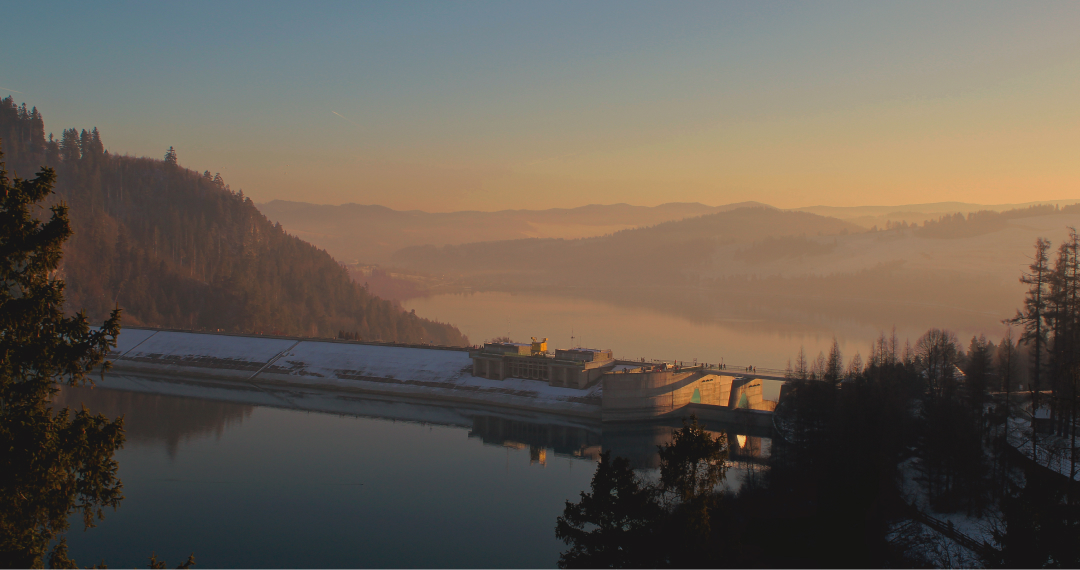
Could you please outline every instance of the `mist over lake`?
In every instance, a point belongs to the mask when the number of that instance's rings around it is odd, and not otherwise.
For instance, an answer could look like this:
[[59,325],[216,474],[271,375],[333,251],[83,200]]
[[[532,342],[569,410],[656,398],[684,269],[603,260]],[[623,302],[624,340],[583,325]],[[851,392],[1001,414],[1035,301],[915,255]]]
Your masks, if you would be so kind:
[[875,304],[857,306],[858,315],[811,310],[786,304],[783,299],[724,295],[706,290],[652,288],[617,290],[584,290],[562,289],[551,292],[485,292],[451,293],[407,299],[402,306],[441,321],[454,322],[474,343],[506,335],[512,338],[547,337],[554,347],[565,348],[576,345],[613,350],[617,358],[674,360],[725,363],[733,367],[753,366],[782,372],[802,347],[810,358],[829,350],[835,337],[847,358],[860,352],[864,358],[882,333],[891,336],[894,325],[901,344],[908,340],[913,342],[926,331],[927,322],[953,331],[963,342],[983,333],[989,338],[999,337],[1007,327],[1000,322],[1004,315],[959,310],[948,307]]

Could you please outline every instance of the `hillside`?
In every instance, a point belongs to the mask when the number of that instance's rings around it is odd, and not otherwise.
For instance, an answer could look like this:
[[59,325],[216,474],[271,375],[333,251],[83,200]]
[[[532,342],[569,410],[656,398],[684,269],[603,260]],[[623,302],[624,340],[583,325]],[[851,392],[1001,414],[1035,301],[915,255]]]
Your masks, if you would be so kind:
[[1053,200],[1015,204],[978,204],[959,202],[944,202],[890,206],[856,206],[852,207],[830,206],[816,206],[796,208],[798,210],[841,219],[860,225],[868,229],[875,227],[882,229],[898,224],[922,224],[928,221],[934,221],[944,215],[967,214],[985,212],[1002,212],[1012,210],[1019,210],[1038,205],[1063,206],[1073,204],[1079,201],[1075,200]]
[[[1043,205],[997,212],[985,211],[941,216],[922,225],[828,237],[806,237],[797,246],[760,241],[747,246],[719,247],[702,275],[723,278],[741,275],[761,277],[771,276],[796,277],[802,275],[844,275],[884,266],[902,268],[902,273],[936,281],[932,276],[959,275],[980,280],[987,288],[1001,283],[1018,290],[1017,277],[1027,264],[1035,238],[1046,237],[1056,246],[1066,237],[1068,227],[1080,224],[1080,204],[1062,207]],[[779,250],[783,254],[763,255],[758,252]]]
[[[291,201],[275,200],[256,205],[272,222],[280,222],[288,232],[325,249],[339,261],[364,266],[393,264],[396,251],[413,246],[437,246],[526,239],[575,239],[599,237],[628,229],[634,229],[747,207],[767,206],[754,201],[713,206],[697,203],[669,203],[651,207],[623,204],[591,205],[574,208],[554,208],[542,210],[463,211],[436,213],[417,210],[401,211],[377,205],[345,204],[334,206]],[[843,220],[865,229],[884,229],[903,224],[921,224],[948,215],[1015,210],[1038,204],[1063,205],[1077,202],[1057,200],[1026,204],[1005,204],[991,205],[951,202],[889,206],[860,206],[854,207],[814,206],[791,209]]]
[[326,252],[286,232],[280,224],[272,224],[242,192],[235,192],[218,176],[181,168],[171,152],[162,160],[117,155],[106,151],[98,131],[66,129],[60,138],[45,137],[41,114],[17,107],[10,97],[0,101],[0,138],[7,153],[5,157],[11,176],[31,177],[41,163],[57,170],[56,199],[68,203],[74,234],[66,246],[62,271],[69,310],[85,310],[92,319],[101,319],[117,304],[124,310],[124,323],[194,329],[336,337],[341,330],[371,340],[462,345],[468,341],[455,327],[423,319],[369,293],[350,279],[344,268]]
[[616,232],[605,236],[575,240],[553,239],[535,239],[500,241],[459,245],[410,247],[397,252],[393,259],[395,265],[417,271],[457,274],[483,286],[590,285],[661,284],[681,283],[688,275],[697,274],[722,247],[782,237],[803,240],[805,236],[832,236],[864,231],[854,224],[809,213],[778,210],[770,207],[754,206]]
[[601,236],[623,230],[759,204],[745,203],[714,207],[696,203],[671,203],[650,207],[614,204],[540,210],[466,211],[435,213],[420,211],[400,211],[376,205],[345,204],[334,206],[275,200],[257,206],[270,220],[281,223],[288,231],[328,250],[335,258],[350,263],[385,264],[391,261],[393,253],[406,247],[428,245],[441,246],[476,242],[539,238],[556,238],[571,239]]
[[1009,210],[943,215],[919,225],[894,224],[887,230],[867,231],[845,221],[806,213],[765,208],[746,208],[620,232],[609,236],[576,240],[520,240],[402,249],[395,259],[397,265],[411,270],[456,276],[461,284],[481,289],[514,290],[542,289],[682,314],[702,314],[711,304],[722,303],[726,314],[738,313],[742,305],[767,306],[769,311],[807,312],[856,319],[879,313],[891,315],[882,322],[903,320],[896,311],[931,313],[945,309],[984,316],[994,323],[1013,314],[1024,289],[1017,279],[1027,267],[1035,238],[1046,237],[1055,247],[1064,240],[1070,226],[1080,227],[1080,206],[1039,205]]

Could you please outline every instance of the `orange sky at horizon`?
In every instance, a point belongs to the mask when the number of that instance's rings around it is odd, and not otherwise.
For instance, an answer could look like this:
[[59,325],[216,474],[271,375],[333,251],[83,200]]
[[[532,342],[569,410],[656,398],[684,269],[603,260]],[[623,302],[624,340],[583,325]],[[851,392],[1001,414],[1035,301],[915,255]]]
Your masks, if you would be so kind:
[[[228,3],[66,5],[45,15],[30,5],[9,6],[11,21],[40,21],[51,30],[49,42],[41,42],[34,27],[14,28],[0,37],[0,48],[21,55],[0,72],[1,92],[42,111],[48,132],[97,126],[110,152],[160,158],[171,145],[187,168],[221,173],[230,185],[261,203],[277,199],[327,204],[355,203],[431,211],[530,209],[621,203],[649,206],[670,202],[698,202],[713,206],[753,200],[779,207],[895,205],[952,201],[991,205],[1080,198],[1080,3],[905,2],[872,4],[842,0],[812,4],[719,2],[715,3],[596,2],[415,4],[411,3],[281,4]],[[85,29],[96,29],[94,42],[80,41]]]

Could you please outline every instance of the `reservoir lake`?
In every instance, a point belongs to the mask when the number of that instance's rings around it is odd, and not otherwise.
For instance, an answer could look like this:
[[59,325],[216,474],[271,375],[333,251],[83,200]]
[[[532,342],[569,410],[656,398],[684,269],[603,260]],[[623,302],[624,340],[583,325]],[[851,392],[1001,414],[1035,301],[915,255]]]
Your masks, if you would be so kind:
[[613,350],[617,359],[653,359],[725,363],[733,371],[752,365],[760,372],[783,373],[789,359],[794,361],[801,347],[811,362],[821,351],[827,354],[835,337],[846,360],[859,353],[865,363],[871,346],[879,336],[895,330],[902,348],[908,339],[912,344],[932,326],[953,331],[965,349],[973,335],[984,334],[996,344],[1007,329],[1000,319],[1011,316],[1002,312],[970,312],[943,306],[870,303],[824,304],[803,300],[731,297],[694,289],[659,289],[594,290],[585,289],[550,292],[482,292],[450,293],[407,299],[402,305],[420,316],[454,324],[476,345],[503,335],[522,343],[533,337],[549,337],[549,349],[579,346]]
[[[555,523],[567,500],[576,501],[589,485],[601,449],[629,458],[646,477],[656,475],[656,446],[667,441],[678,423],[622,426],[499,411],[360,399],[316,411],[272,404],[292,399],[269,396],[253,400],[242,394],[144,381],[138,391],[97,388],[64,389],[57,404],[82,405],[112,417],[124,415],[128,442],[117,454],[126,499],[96,527],[84,532],[77,516],[68,535],[71,555],[83,566],[103,561],[113,567],[145,566],[152,552],[174,566],[194,553],[199,567],[554,567],[565,545],[554,537]],[[485,292],[444,294],[406,300],[403,305],[417,314],[457,325],[475,344],[504,334],[518,340],[547,336],[550,348],[581,346],[613,349],[617,358],[724,362],[732,369],[754,365],[762,372],[781,371],[802,347],[811,359],[837,339],[847,359],[859,352],[865,360],[874,339],[895,329],[902,346],[933,326],[951,329],[965,346],[972,335],[984,334],[996,342],[1005,329],[998,314],[957,311],[946,307],[877,306],[820,310],[760,299],[715,299],[658,291],[600,297],[587,292]],[[713,424],[743,456],[768,456],[768,436]],[[726,485],[734,490],[757,463],[750,461],[730,470]]]
[[[84,531],[80,515],[73,516],[67,536],[71,555],[81,566],[103,562],[111,567],[145,567],[152,552],[174,567],[194,552],[197,567],[554,567],[565,545],[554,537],[555,524],[568,499],[576,502],[589,485],[602,448],[628,458],[644,477],[655,477],[658,465],[656,446],[667,441],[680,423],[617,425],[494,409],[453,408],[417,402],[337,398],[338,405],[354,405],[361,415],[310,411],[243,402],[251,391],[202,388],[173,380],[137,379],[144,392],[97,387],[64,388],[54,404],[87,408],[110,417],[124,416],[127,443],[116,455],[125,498],[117,510],[108,510],[94,528]],[[768,455],[769,438],[714,423],[706,427],[729,438],[738,453],[758,458]],[[761,462],[736,460],[725,485],[733,489]]]
[[[91,396],[69,394],[70,403],[91,399],[90,409],[127,414],[128,443],[116,454],[126,499],[93,528],[84,533],[80,517],[74,517],[68,539],[73,558],[86,566],[103,560],[111,567],[145,567],[151,552],[175,566],[193,552],[200,567],[554,567],[562,544],[554,538],[555,521],[566,501],[588,487],[595,465],[592,459],[548,456],[543,465],[530,458],[530,448],[487,445],[460,427],[337,415],[170,396],[136,394],[97,388]],[[155,416],[132,421],[131,415]]]

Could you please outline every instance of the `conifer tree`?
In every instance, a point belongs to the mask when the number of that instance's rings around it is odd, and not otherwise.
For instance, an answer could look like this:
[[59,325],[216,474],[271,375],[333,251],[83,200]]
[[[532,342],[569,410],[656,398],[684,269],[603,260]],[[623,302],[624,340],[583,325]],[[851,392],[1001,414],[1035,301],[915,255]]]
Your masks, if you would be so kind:
[[123,443],[122,419],[113,421],[83,410],[72,414],[66,409],[55,412],[49,407],[58,382],[74,386],[88,381],[87,374],[100,364],[119,333],[120,317],[117,309],[99,329],[91,329],[84,314],[63,316],[64,282],[53,278],[61,258],[61,246],[71,234],[66,205],[53,205],[49,221],[37,220],[31,212],[49,197],[56,174],[44,167],[33,180],[7,179],[5,165],[0,161],[0,366],[0,471],[0,567],[41,567],[48,545],[60,537],[51,560],[69,565],[62,536],[71,514],[81,513],[86,527],[102,516],[104,507],[115,507],[122,497],[113,454]]
[[1011,404],[1010,400],[1011,390],[1016,377],[1017,359],[1018,348],[1013,337],[1011,326],[1006,332],[998,346],[996,361],[997,369],[1005,395],[1005,407],[1007,415]]
[[798,379],[805,380],[810,378],[810,372],[804,349],[801,345],[797,357],[793,374],[793,378]]
[[581,501],[577,503],[566,502],[564,514],[558,518],[555,535],[571,547],[560,555],[559,566],[563,568],[628,567],[647,567],[655,563],[652,557],[656,530],[655,525],[661,514],[661,508],[655,497],[655,493],[636,476],[625,457],[611,457],[611,451],[603,451],[592,481],[590,493],[581,492]]
[[42,124],[19,118],[18,107],[10,97],[0,100],[0,137],[43,141],[38,155],[22,148],[4,157],[21,171],[34,172],[43,163],[57,169],[56,197],[70,206],[73,237],[65,245],[66,254],[60,269],[67,283],[65,298],[70,308],[86,310],[90,318],[104,320],[114,306],[121,306],[127,319],[145,325],[235,332],[330,336],[339,330],[351,330],[364,339],[461,345],[468,342],[454,327],[423,319],[377,297],[351,280],[349,273],[326,253],[275,226],[243,195],[233,192],[219,174],[212,177],[159,160],[104,153],[100,132],[91,129],[85,146],[78,130],[67,129],[60,140],[45,137]]
[[1037,434],[1034,429],[1034,417],[1039,405],[1039,392],[1041,388],[1041,373],[1043,366],[1042,358],[1046,339],[1045,319],[1048,302],[1051,272],[1048,263],[1048,251],[1051,244],[1047,239],[1037,238],[1035,245],[1035,254],[1032,262],[1029,266],[1030,272],[1022,275],[1020,279],[1021,283],[1028,284],[1029,288],[1022,312],[1018,310],[1016,316],[1006,322],[1023,326],[1022,341],[1029,342],[1034,346],[1031,353],[1032,369],[1030,388],[1032,403],[1032,457],[1037,459]]
[[843,374],[843,357],[838,342],[835,337],[828,357],[824,376],[826,381],[834,384],[838,382]]

